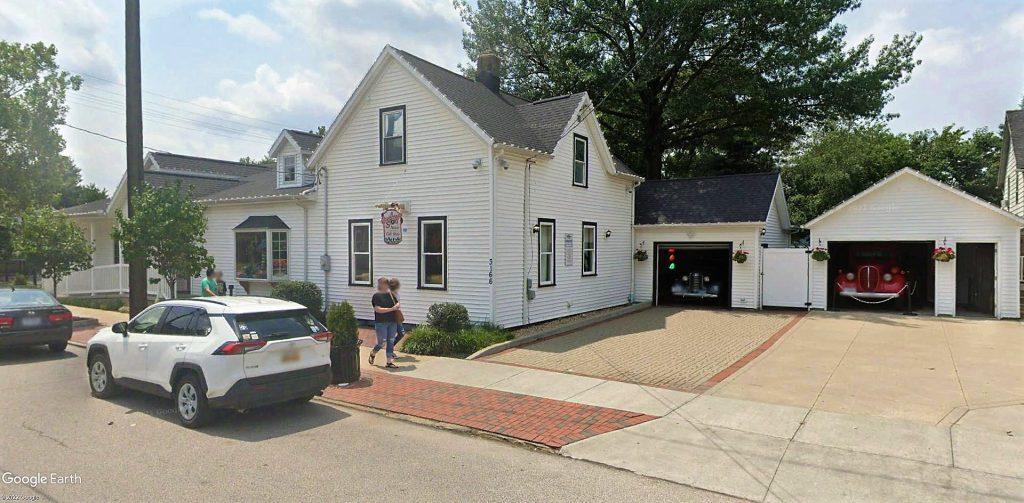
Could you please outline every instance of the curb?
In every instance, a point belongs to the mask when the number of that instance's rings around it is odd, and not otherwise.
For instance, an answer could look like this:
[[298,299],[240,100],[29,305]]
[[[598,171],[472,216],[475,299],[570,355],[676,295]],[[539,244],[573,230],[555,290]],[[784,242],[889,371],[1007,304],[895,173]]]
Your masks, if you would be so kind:
[[100,324],[97,318],[81,317],[76,317],[73,321],[73,330],[77,330],[99,326]]
[[69,340],[68,343],[69,345],[81,348],[86,348],[86,344],[71,340]]
[[390,418],[404,421],[423,426],[431,427],[437,429],[499,441],[540,452],[560,455],[560,451],[547,446],[512,437],[455,424],[423,418],[416,416],[351,403],[321,396],[316,396],[313,401],[330,406],[337,406],[349,408]]
[[466,360],[473,360],[498,353],[506,350],[525,345],[544,339],[560,335],[641,311],[652,307],[652,303],[638,303],[591,318],[585,318],[575,322],[559,326],[530,335],[499,343],[486,347],[467,357]]

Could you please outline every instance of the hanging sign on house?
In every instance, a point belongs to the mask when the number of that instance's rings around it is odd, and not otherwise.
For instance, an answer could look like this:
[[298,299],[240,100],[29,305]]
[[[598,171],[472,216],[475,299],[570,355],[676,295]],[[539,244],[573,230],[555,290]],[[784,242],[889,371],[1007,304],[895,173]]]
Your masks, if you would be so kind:
[[573,252],[575,248],[573,243],[574,239],[573,234],[567,232],[564,237],[564,265],[567,267],[573,267]]
[[402,243],[403,233],[402,231],[403,217],[402,213],[397,206],[392,206],[381,212],[381,220],[383,228],[383,239],[385,244],[392,245],[396,245]]

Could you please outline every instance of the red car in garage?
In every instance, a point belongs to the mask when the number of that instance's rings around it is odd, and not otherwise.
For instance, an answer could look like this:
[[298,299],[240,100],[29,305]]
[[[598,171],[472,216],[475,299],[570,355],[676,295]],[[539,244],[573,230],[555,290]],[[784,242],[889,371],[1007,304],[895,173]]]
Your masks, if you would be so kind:
[[895,258],[897,251],[883,245],[850,247],[850,268],[837,270],[835,289],[838,295],[869,301],[882,301],[898,298],[905,295],[907,282],[906,273]]

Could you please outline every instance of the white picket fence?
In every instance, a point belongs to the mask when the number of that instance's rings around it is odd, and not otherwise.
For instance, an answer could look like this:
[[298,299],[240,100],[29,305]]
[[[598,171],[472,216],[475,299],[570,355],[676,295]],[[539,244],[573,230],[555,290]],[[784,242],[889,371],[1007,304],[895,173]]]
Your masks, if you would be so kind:
[[[112,296],[127,295],[129,290],[128,279],[128,264],[115,264],[111,265],[99,266],[73,273],[58,283],[56,295],[61,297],[66,296]],[[161,298],[170,298],[170,291],[165,282],[162,281],[158,284],[147,283],[147,294]],[[148,279],[159,278],[155,270],[148,270]],[[43,285],[47,290],[51,289],[47,281],[43,281]]]

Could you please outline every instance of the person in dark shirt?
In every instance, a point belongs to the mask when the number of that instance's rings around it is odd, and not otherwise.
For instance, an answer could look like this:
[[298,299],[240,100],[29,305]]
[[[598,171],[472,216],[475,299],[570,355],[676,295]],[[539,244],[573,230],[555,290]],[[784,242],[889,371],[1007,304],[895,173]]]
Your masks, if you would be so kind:
[[398,330],[395,313],[400,310],[400,305],[390,291],[387,278],[382,277],[377,282],[377,292],[372,296],[371,301],[375,315],[375,326],[377,342],[369,356],[369,363],[373,365],[376,354],[382,347],[386,347],[387,368],[398,368],[394,363],[395,356],[394,351],[394,345]]
[[[405,335],[404,322],[404,315],[402,315],[401,311],[396,311],[396,318],[397,334],[395,340],[395,347],[397,348],[400,342]],[[400,301],[398,293],[400,286],[400,282],[398,278],[392,277],[388,281],[390,293],[397,304]]]

